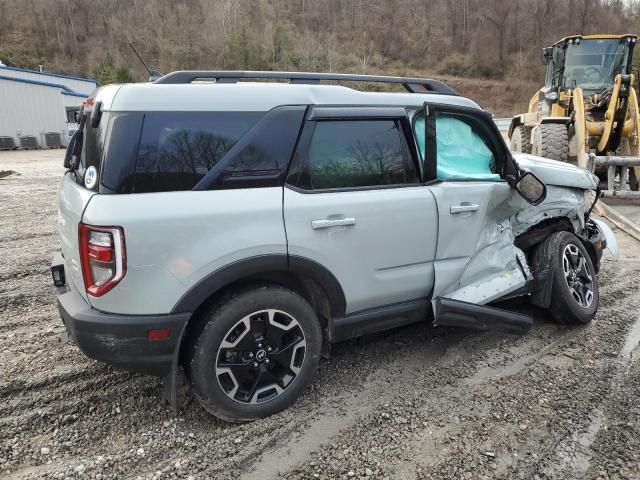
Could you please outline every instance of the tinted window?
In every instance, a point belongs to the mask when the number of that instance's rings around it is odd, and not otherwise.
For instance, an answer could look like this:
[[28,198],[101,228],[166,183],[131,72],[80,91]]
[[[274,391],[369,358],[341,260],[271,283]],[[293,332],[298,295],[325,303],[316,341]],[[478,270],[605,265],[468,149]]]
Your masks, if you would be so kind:
[[310,144],[308,154],[310,187],[315,189],[361,187],[413,183],[418,181],[418,175],[405,141],[400,122],[395,120],[361,120],[356,121],[321,121],[317,123]]
[[207,188],[212,189],[235,188],[245,188],[277,186],[282,184],[282,176],[286,170],[292,155],[304,116],[306,106],[280,106],[267,113],[251,132],[241,139],[228,154],[224,164],[219,167],[223,170],[221,174],[211,173],[214,177]]
[[77,170],[78,175],[76,177],[78,183],[84,186],[84,176],[87,168],[91,166],[95,167],[99,175],[100,173],[100,167],[104,150],[105,139],[109,118],[109,112],[103,112],[98,127],[92,128],[89,116],[86,116],[82,130],[76,140],[81,143],[71,148],[77,148],[80,152],[80,161]]
[[111,119],[105,142],[107,146],[102,165],[101,180],[101,193],[128,193],[132,191],[139,140],[144,116],[143,112],[117,112],[111,114]]
[[152,192],[182,190],[190,190],[210,169],[214,167],[233,146],[256,122],[263,114],[255,112],[153,112],[145,115],[135,172],[135,192]]

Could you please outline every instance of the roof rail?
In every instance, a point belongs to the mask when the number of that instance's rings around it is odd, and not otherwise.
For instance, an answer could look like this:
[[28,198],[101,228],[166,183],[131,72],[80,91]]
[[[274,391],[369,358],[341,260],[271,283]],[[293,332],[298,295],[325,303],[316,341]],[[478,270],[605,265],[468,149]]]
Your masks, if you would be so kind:
[[195,80],[208,79],[214,80],[218,83],[236,83],[242,79],[272,79],[287,80],[293,84],[318,84],[322,81],[367,82],[395,84],[400,84],[410,93],[430,93],[452,95],[459,95],[456,91],[440,81],[431,79],[404,77],[368,75],[327,73],[300,72],[260,71],[175,71],[159,78],[152,83],[159,84],[186,84],[191,83]]

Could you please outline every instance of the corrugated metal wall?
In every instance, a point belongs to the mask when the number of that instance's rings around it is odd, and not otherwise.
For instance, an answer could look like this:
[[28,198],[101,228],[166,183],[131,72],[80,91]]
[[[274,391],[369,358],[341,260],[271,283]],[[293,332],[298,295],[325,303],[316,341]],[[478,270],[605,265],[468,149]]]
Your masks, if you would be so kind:
[[[16,146],[20,144],[19,135],[30,135],[35,136],[40,146],[44,146],[44,132],[60,132],[65,146],[67,141],[66,126],[66,116],[62,94],[59,88],[24,83],[0,79],[0,136],[13,136],[16,141]],[[78,101],[83,101],[78,97],[68,97]]]

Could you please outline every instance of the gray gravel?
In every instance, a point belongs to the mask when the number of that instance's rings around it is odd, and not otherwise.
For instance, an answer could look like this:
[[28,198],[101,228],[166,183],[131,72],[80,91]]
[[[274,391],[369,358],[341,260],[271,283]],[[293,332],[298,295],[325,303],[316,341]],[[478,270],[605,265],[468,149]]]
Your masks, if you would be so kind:
[[638,342],[640,338],[638,278],[640,243],[617,231],[624,259],[617,264],[605,259],[601,276],[601,308],[593,325],[575,328],[554,325],[537,309],[535,327],[525,337],[432,328],[426,323],[336,345],[330,360],[323,361],[317,379],[295,405],[279,415],[243,426],[227,424],[205,414],[186,388],[181,390],[182,406],[177,417],[167,408],[159,379],[121,372],[84,357],[73,344],[58,346],[57,334],[63,330],[57,312],[48,268],[51,256],[57,248],[55,193],[62,170],[62,151],[0,153],[0,170],[17,172],[0,179],[0,439],[0,478],[158,478],[267,478],[486,479],[623,479],[640,478],[640,368]]

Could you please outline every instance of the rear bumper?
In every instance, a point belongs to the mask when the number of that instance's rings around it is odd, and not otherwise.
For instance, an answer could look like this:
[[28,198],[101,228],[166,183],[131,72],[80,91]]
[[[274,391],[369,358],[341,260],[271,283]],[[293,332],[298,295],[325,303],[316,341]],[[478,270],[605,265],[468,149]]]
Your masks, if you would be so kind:
[[[160,376],[164,376],[170,373],[175,355],[178,349],[183,328],[190,317],[189,313],[166,315],[121,315],[104,313],[91,307],[74,288],[64,290],[59,287],[57,300],[59,312],[68,333],[83,353],[92,358],[126,370]],[[155,329],[168,329],[172,334],[165,340],[151,340],[147,338],[148,331]]]

